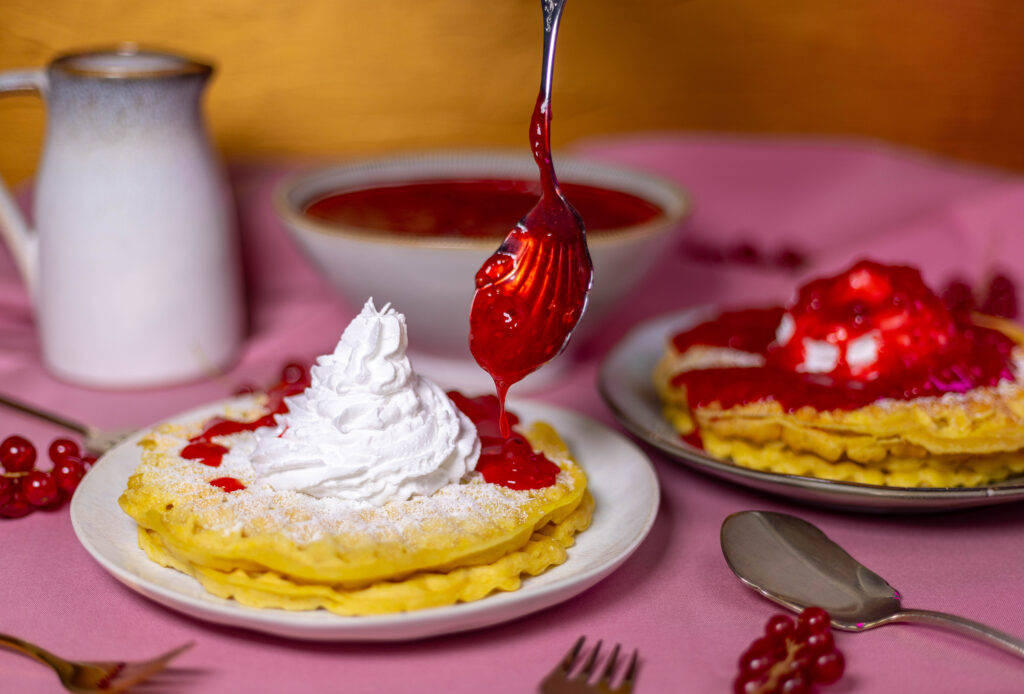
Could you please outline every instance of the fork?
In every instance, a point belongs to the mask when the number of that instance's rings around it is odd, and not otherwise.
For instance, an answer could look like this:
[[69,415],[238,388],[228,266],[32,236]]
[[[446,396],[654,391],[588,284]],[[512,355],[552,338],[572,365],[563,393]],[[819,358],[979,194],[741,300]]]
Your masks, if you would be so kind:
[[619,659],[620,645],[616,644],[604,664],[594,683],[591,680],[602,644],[600,640],[589,653],[581,669],[574,675],[570,676],[580,661],[585,638],[581,636],[555,669],[540,684],[541,694],[631,694],[636,679],[638,660],[638,652],[634,649],[626,667],[623,677],[616,687],[612,689],[612,681],[620,663]]
[[99,692],[106,694],[115,694],[143,681],[164,669],[170,661],[191,647],[193,643],[189,642],[157,657],[144,661],[131,662],[105,661],[72,661],[63,659],[40,647],[15,637],[0,633],[0,645],[5,646],[29,656],[51,667],[57,674],[62,684],[68,691],[84,694]]
[[33,406],[15,399],[6,394],[0,393],[0,405],[49,422],[83,435],[83,446],[86,452],[93,455],[101,455],[132,433],[131,429],[109,430],[102,430],[92,426],[66,418],[61,415]]

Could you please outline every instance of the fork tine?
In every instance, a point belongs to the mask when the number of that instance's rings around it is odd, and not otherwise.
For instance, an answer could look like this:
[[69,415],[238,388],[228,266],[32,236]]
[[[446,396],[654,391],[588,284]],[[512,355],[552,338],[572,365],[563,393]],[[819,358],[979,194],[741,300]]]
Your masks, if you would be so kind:
[[608,658],[602,671],[597,681],[602,684],[609,684],[614,674],[620,649],[620,645],[616,644]]
[[156,659],[164,663],[167,663],[194,646],[195,641],[189,641],[169,651]]
[[577,678],[585,681],[590,679],[599,653],[602,646],[602,640],[599,640],[589,654],[586,661]]
[[111,680],[111,691],[122,691],[145,680],[164,669],[172,660],[193,646],[195,642],[188,642],[148,661],[127,664],[125,668]]
[[564,657],[559,665],[559,669],[563,674],[567,674],[571,669],[573,664],[574,664],[585,641],[585,636],[580,636],[570,650]]
[[638,664],[638,651],[634,649],[627,667],[622,681],[619,686],[615,691],[615,694],[629,694],[636,680]]

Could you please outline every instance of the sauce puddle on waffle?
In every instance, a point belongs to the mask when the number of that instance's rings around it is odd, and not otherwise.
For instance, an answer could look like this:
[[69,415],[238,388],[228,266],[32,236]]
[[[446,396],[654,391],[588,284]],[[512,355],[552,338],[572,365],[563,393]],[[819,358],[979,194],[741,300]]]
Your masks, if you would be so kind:
[[906,487],[978,486],[1024,472],[1024,389],[1021,375],[1024,362],[1024,329],[1007,320],[947,307],[913,268],[862,261],[837,276],[815,280],[801,287],[790,306],[731,311],[671,337],[653,376],[667,416],[686,441],[716,456],[753,469],[846,481]]

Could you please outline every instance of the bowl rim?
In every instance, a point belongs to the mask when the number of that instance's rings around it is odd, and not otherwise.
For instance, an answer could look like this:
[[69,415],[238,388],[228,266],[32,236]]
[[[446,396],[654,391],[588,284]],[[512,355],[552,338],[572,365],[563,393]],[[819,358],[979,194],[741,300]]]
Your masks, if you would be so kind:
[[[360,181],[350,188],[357,190],[389,182],[464,178],[468,175],[518,176],[522,175],[537,176],[536,165],[531,155],[517,150],[495,149],[457,149],[453,150],[435,150],[361,158],[315,166],[291,173],[278,182],[273,193],[273,206],[278,217],[288,228],[385,245],[442,248],[493,249],[501,240],[495,237],[470,237],[399,235],[383,233],[379,230],[333,224],[310,217],[302,211],[310,201],[332,189],[337,191],[339,182]],[[560,181],[593,184],[638,196],[658,206],[662,213],[642,224],[587,233],[587,243],[593,247],[610,245],[623,240],[653,236],[674,229],[692,210],[692,198],[686,190],[671,179],[610,162],[556,153],[555,166]]]

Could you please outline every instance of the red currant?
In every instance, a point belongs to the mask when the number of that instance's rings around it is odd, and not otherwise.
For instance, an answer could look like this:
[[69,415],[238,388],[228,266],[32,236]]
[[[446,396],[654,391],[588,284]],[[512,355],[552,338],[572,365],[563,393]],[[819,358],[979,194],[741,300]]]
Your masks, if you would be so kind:
[[798,623],[806,628],[808,633],[820,633],[830,629],[830,618],[827,612],[823,609],[819,607],[809,607],[802,611],[798,618]]
[[1016,289],[1011,279],[1004,274],[996,274],[990,281],[985,299],[980,309],[982,313],[1009,318],[1015,318],[1018,311]]
[[95,464],[97,460],[96,456],[87,455],[82,457],[80,461],[86,471],[90,469]]
[[17,490],[17,483],[15,479],[0,475],[0,505],[6,504],[15,497]]
[[33,507],[19,494],[15,494],[8,502],[0,505],[0,517],[11,519],[19,518],[27,515],[33,511]]
[[309,377],[306,369],[302,364],[295,362],[288,362],[282,369],[280,378],[281,384],[297,384],[309,382]]
[[734,694],[810,694],[815,683],[829,684],[838,680],[843,673],[845,665],[843,657],[835,648],[828,613],[821,608],[813,607],[803,611],[796,621],[785,615],[775,615],[766,623],[764,635],[755,639],[739,659],[739,674],[733,684]]
[[6,438],[0,445],[0,464],[9,472],[28,472],[33,468],[37,455],[35,447],[25,438],[17,435],[13,435]]
[[818,656],[811,665],[810,672],[812,679],[816,682],[824,684],[830,684],[836,681],[842,676],[845,666],[845,659],[841,652],[837,650],[832,650]]
[[803,644],[808,653],[814,655],[830,651],[834,649],[834,638],[829,630],[824,632],[812,633],[808,635]]
[[80,449],[77,443],[69,439],[63,438],[58,438],[51,443],[48,450],[49,457],[54,463],[58,463],[69,457],[80,458]]
[[811,684],[801,671],[781,677],[777,686],[778,691],[782,694],[808,694],[810,691]]
[[972,289],[969,284],[962,280],[952,280],[943,290],[941,296],[943,302],[952,313],[959,314],[970,313],[975,307],[975,300]]
[[739,666],[741,674],[749,676],[759,675],[766,672],[777,662],[777,658],[773,654],[763,653],[750,653],[748,650],[741,658],[739,662]]
[[71,458],[65,458],[64,460],[56,464],[51,473],[59,489],[69,495],[72,494],[86,473],[86,469],[81,461]]
[[761,254],[757,247],[748,242],[742,242],[729,249],[728,254],[729,258],[740,264],[754,265],[759,263],[762,259]]
[[794,632],[796,625],[794,621],[788,616],[779,614],[772,617],[768,622],[766,626],[765,632],[768,637],[775,639],[781,639],[783,640]]
[[788,270],[796,270],[807,264],[807,258],[797,249],[790,247],[784,247],[777,252],[774,261],[778,266]]
[[766,635],[755,639],[750,645],[747,652],[753,654],[774,654],[781,658],[785,653],[785,645],[784,640],[771,637]]
[[747,679],[742,677],[737,679],[734,684],[734,694],[757,694],[762,691],[762,688],[767,685],[768,679],[765,677],[756,676],[750,679]]
[[28,473],[22,480],[22,491],[25,501],[37,508],[47,506],[59,499],[60,490],[52,475],[46,472],[35,470]]

